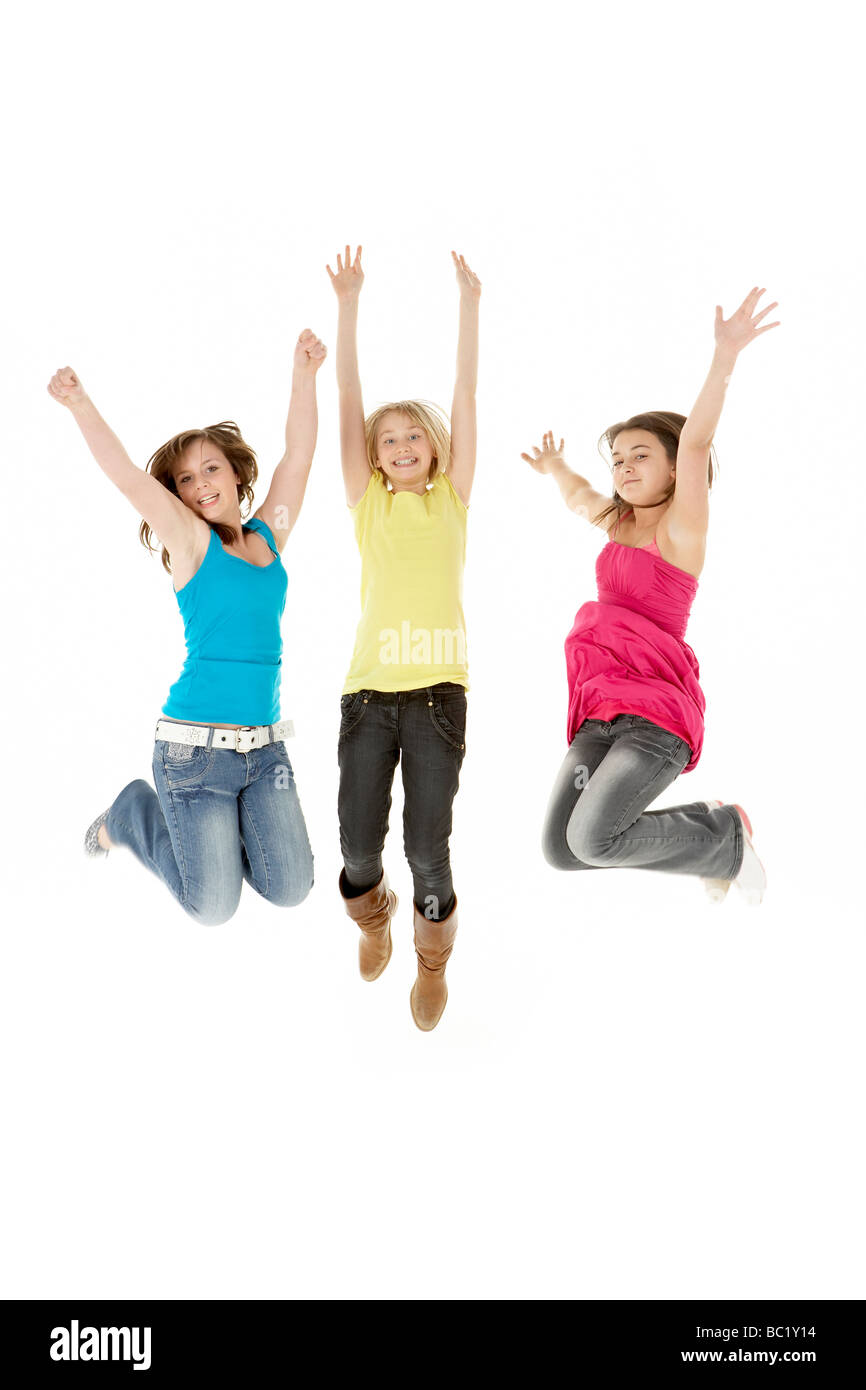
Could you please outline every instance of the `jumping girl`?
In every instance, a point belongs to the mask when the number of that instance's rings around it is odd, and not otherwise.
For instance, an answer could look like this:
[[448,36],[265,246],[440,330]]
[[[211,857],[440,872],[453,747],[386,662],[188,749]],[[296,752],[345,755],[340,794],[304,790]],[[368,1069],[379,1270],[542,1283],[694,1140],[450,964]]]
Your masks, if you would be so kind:
[[162,541],[162,564],[171,573],[185,631],[188,657],[156,724],[153,773],[156,791],[143,779],[130,782],[87,830],[84,849],[94,857],[123,844],[161,878],[182,908],[202,924],[225,923],[237,909],[244,877],[267,900],[282,907],[300,904],[313,886],[313,857],[283,737],[292,733],[291,721],[280,722],[281,621],[288,581],[280,556],[301,508],[317,437],[316,373],[327,351],[311,330],[304,330],[296,344],[285,450],[264,503],[248,522],[242,522],[241,506],[251,504],[257,472],[256,457],[233,422],[182,432],[157,450],[144,470],[136,466],[96,409],[71,367],[62,368],[51,378],[48,393],[70,410],[99,466],[142,516],[141,542],[153,551],[152,532]]
[[740,805],[713,800],[646,812],[645,808],[681,773],[695,769],[702,749],[705,704],[696,657],[684,638],[704,559],[713,471],[711,446],[733,367],[742,348],[778,322],[757,327],[775,303],[755,313],[763,289],[754,288],[728,321],[716,306],[714,355],[708,377],[688,418],[668,412],[647,412],[610,427],[603,435],[612,455],[613,497],[607,499],[567,467],[550,431],[528,461],[538,472],[554,475],[567,506],[610,534],[596,564],[598,600],[581,606],[565,645],[569,692],[567,735],[569,749],[552,792],[543,833],[543,851],[549,863],[559,869],[630,867],[701,876],[713,901],[720,901],[733,880],[750,903],[760,902],[766,883],[765,871],[753,848],[751,823]]
[[417,399],[385,404],[364,419],[356,346],[358,303],[364,277],[359,246],[353,262],[347,245],[344,266],[338,254],[336,275],[327,267],[339,304],[337,358],[343,479],[361,558],[361,617],[342,697],[338,755],[340,774],[338,808],[343,869],[338,883],[348,914],[360,927],[359,962],[362,978],[379,978],[391,957],[390,918],[397,909],[397,896],[389,889],[382,862],[395,766],[402,757],[404,848],[413,876],[417,978],[410,995],[411,1012],[417,1027],[427,1032],[437,1025],[448,997],[444,971],[456,937],[457,915],[449,858],[452,807],[465,750],[467,670],[462,595],[467,510],[476,462],[476,393],[480,283],[463,258],[452,252],[460,293],[458,355],[450,434],[437,409]]

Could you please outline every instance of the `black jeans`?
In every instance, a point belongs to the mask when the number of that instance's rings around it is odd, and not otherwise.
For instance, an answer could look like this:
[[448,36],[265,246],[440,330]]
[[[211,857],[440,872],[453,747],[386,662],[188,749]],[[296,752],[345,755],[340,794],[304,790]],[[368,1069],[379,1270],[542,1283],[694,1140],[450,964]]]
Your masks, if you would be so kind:
[[341,697],[341,721],[338,748],[340,775],[338,806],[341,848],[349,887],[358,895],[377,884],[383,872],[382,853],[388,826],[394,771],[402,756],[404,850],[413,875],[415,906],[431,921],[448,917],[454,905],[449,849],[453,802],[465,753],[466,691],[460,684],[445,682],[428,687],[400,692],[364,690]]

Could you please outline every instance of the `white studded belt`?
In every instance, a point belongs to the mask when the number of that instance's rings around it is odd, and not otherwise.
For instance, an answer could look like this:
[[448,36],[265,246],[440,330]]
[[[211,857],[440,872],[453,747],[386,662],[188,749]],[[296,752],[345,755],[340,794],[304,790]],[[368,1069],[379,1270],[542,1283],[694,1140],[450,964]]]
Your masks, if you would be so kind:
[[247,752],[294,735],[294,726],[292,720],[284,720],[273,725],[244,727],[235,729],[185,723],[159,719],[156,725],[155,740],[240,752]]

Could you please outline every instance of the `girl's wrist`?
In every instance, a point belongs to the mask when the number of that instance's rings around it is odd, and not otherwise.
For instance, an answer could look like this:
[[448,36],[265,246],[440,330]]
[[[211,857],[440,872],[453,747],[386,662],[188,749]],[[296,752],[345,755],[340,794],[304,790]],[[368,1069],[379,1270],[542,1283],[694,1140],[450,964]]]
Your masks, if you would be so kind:
[[715,350],[712,363],[712,367],[721,369],[728,374],[732,371],[738,356],[738,352],[734,350],[721,348],[717,346]]

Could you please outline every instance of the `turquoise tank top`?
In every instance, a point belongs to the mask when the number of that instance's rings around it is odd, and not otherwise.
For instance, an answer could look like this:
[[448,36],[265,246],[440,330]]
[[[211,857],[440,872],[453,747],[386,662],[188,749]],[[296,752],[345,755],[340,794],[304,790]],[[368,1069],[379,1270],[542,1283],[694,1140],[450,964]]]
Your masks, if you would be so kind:
[[194,723],[264,725],[278,722],[282,647],[280,625],[285,606],[287,579],[270,527],[255,518],[246,523],[242,529],[262,534],[275,557],[268,566],[259,567],[225,551],[216,532],[212,530],[205,558],[193,577],[175,594],[184,625],[187,655],[181,674],[171,688],[161,712],[173,718]]

